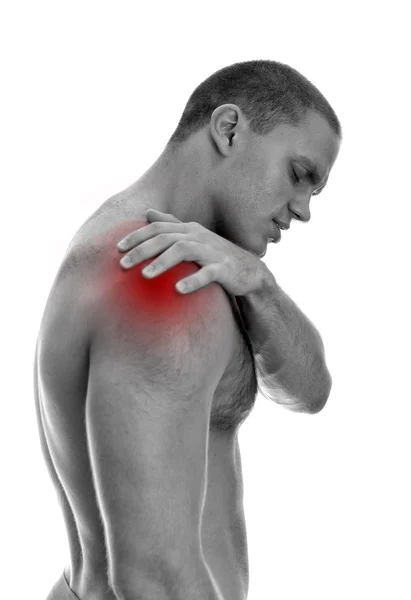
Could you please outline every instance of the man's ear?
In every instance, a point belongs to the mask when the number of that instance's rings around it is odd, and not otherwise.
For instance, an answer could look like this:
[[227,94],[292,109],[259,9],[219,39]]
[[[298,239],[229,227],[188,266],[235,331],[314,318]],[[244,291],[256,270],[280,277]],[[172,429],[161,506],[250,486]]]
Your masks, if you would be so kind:
[[224,156],[228,156],[232,150],[233,143],[238,139],[245,128],[245,118],[240,108],[234,104],[224,104],[216,108],[211,115],[210,124],[210,133],[218,149]]

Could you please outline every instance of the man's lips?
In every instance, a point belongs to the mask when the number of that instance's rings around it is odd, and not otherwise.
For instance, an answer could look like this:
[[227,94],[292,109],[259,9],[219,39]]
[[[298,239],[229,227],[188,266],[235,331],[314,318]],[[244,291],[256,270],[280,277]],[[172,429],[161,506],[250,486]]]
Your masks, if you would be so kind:
[[276,244],[281,238],[281,231],[277,224],[276,224],[274,220],[273,221],[275,233],[275,235],[274,240]]

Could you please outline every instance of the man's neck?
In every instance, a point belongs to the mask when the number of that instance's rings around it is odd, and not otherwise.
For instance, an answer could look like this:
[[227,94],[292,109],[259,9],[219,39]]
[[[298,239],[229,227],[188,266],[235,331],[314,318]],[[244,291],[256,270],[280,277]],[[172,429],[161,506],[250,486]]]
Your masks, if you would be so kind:
[[163,152],[155,162],[132,186],[132,192],[129,198],[130,209],[133,210],[133,199],[140,214],[142,209],[153,208],[165,213],[170,213],[183,222],[198,222],[209,229],[213,229],[215,221],[215,209],[213,199],[207,188],[207,177],[209,170],[208,160],[195,142],[181,147],[173,152]]

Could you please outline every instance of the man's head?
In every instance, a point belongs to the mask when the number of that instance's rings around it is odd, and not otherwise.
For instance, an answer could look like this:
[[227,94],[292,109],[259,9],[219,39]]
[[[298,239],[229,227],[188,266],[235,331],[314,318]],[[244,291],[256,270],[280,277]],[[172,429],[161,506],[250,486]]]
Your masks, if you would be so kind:
[[[271,219],[277,219],[287,224],[294,218],[305,221],[310,219],[309,204],[311,195],[316,195],[324,185],[338,154],[342,136],[340,124],[331,106],[315,86],[293,68],[278,62],[258,60],[232,64],[213,74],[196,88],[189,99],[176,129],[166,147],[167,165],[179,165],[174,171],[185,170],[177,185],[171,186],[174,192],[180,191],[180,199],[176,198],[170,204],[183,215],[203,223],[212,230],[257,255],[264,255],[268,238],[277,238],[278,232]],[[186,191],[191,190],[192,200],[183,200],[182,180]],[[307,159],[312,162],[314,173]]]

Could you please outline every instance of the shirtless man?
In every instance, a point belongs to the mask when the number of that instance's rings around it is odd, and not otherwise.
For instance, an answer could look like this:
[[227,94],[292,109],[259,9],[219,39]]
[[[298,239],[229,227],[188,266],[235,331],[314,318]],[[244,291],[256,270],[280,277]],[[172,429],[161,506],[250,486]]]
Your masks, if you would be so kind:
[[[317,330],[279,286],[262,261],[269,239],[279,242],[280,232],[273,220],[288,226],[292,218],[308,222],[310,198],[324,187],[341,146],[341,128],[333,110],[317,89],[293,68],[270,61],[251,61],[224,68],[203,82],[192,94],[177,128],[161,156],[133,185],[103,203],[75,234],[49,293],[38,336],[34,371],[35,399],[42,450],[61,505],[69,538],[70,560],[47,600],[73,599],[88,600],[245,600],[248,589],[248,567],[238,429],[253,407],[258,388],[264,385],[267,396],[290,409],[314,413],[322,409],[331,390],[331,378],[325,363],[323,344]],[[153,260],[162,265],[163,273],[149,280],[141,269]],[[190,277],[194,287],[188,294],[177,292],[176,282]],[[133,260],[129,269],[119,263],[126,254]],[[122,253],[116,245],[122,240],[128,243]]]

